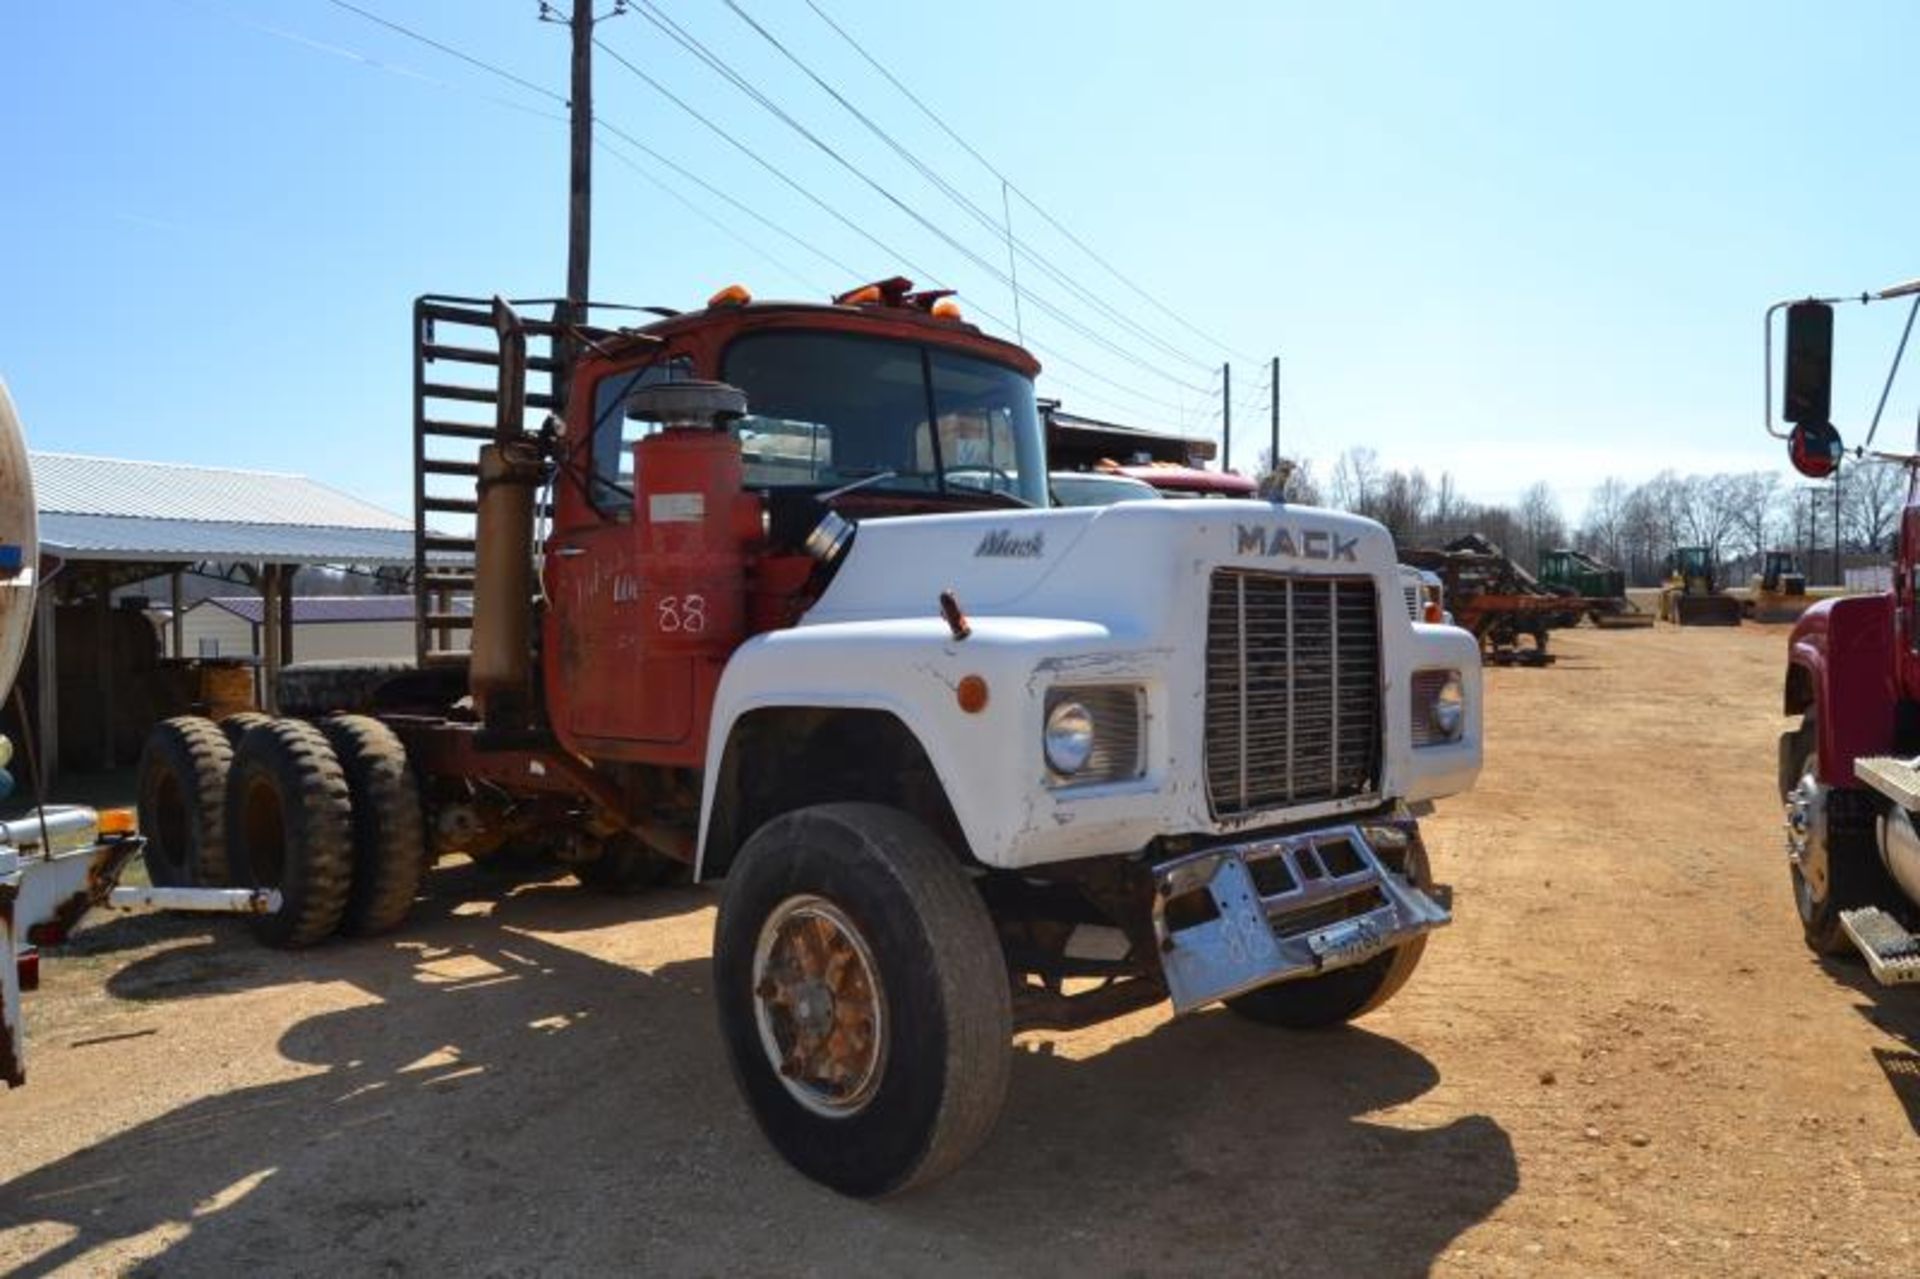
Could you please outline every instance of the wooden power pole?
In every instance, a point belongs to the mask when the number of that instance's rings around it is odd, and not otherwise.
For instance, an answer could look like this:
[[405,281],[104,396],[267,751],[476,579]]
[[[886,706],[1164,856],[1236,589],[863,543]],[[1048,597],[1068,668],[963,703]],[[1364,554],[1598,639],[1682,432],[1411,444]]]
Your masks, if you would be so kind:
[[1231,471],[1231,423],[1232,413],[1231,368],[1230,363],[1222,365],[1222,405],[1223,413],[1222,444],[1220,468],[1223,473]]
[[1280,460],[1280,359],[1277,355],[1272,358],[1270,374],[1270,405],[1271,411],[1269,472],[1277,472]]
[[591,207],[591,174],[593,131],[592,82],[592,44],[595,22],[591,0],[575,0],[570,20],[571,46],[571,88],[570,107],[571,141],[568,257],[566,294],[569,323],[584,324],[590,289]]

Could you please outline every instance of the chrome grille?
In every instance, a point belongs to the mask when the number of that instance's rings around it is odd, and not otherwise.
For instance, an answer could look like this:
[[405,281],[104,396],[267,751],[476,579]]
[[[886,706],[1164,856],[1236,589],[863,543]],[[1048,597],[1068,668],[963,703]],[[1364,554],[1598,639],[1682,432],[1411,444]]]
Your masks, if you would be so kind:
[[1380,754],[1378,601],[1373,580],[1363,577],[1301,577],[1219,568],[1211,580],[1207,647],[1206,762],[1209,793],[1215,815],[1225,816],[1279,806],[1317,802],[1365,793],[1375,784]]

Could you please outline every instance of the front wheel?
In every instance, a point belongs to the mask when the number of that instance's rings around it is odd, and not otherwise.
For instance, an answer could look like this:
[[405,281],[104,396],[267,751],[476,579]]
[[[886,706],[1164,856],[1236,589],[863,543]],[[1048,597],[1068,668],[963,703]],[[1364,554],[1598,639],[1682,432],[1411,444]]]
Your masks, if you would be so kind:
[[[1341,1025],[1380,1007],[1402,988],[1412,976],[1424,954],[1427,938],[1423,933],[1364,962],[1315,977],[1298,979],[1258,988],[1224,1001],[1231,1011],[1251,1021],[1290,1029],[1313,1030]],[[1401,874],[1416,888],[1426,891],[1433,887],[1429,862],[1423,845],[1416,835],[1410,840]]]
[[1895,905],[1900,899],[1879,858],[1873,807],[1864,792],[1828,787],[1819,780],[1816,718],[1808,711],[1797,731],[1783,735],[1781,746],[1781,781],[1784,793],[1791,883],[1806,945],[1817,954],[1829,956],[1851,954],[1853,947],[1842,926],[1841,913],[1858,907]]
[[985,1142],[1002,1106],[1010,1074],[1011,1004],[1004,959],[985,905],[952,852],[919,821],[890,807],[847,803],[815,806],[779,816],[752,835],[730,871],[716,927],[715,971],[720,1018],[736,1079],[767,1139],[802,1173],[844,1194],[869,1198],[897,1193],[949,1173]]

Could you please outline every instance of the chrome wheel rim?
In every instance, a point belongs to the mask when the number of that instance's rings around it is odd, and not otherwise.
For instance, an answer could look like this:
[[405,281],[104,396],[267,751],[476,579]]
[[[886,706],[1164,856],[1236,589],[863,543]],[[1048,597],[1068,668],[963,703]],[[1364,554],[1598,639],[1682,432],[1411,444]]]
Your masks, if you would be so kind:
[[818,896],[800,895],[784,900],[769,914],[760,931],[754,954],[752,977],[756,1022],[765,1058],[790,1095],[810,1112],[830,1118],[847,1118],[862,1111],[876,1094],[885,1065],[887,1041],[884,991],[870,947],[860,931],[836,904]]
[[1827,820],[1827,789],[1819,782],[1817,757],[1810,756],[1803,768],[1802,776],[1788,796],[1786,808],[1787,846],[1792,869],[1796,901],[1802,920],[1811,920],[1818,905],[1827,899],[1830,881]]

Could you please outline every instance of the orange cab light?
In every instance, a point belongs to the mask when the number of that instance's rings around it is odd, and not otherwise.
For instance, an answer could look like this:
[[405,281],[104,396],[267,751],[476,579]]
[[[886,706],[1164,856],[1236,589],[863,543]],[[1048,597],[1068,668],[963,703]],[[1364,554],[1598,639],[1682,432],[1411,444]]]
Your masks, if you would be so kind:
[[930,314],[936,318],[953,321],[960,321],[964,318],[961,307],[956,298],[945,297],[934,301],[930,309]]
[[1440,624],[1444,622],[1444,613],[1441,607],[1437,602],[1430,600],[1425,603],[1424,620],[1430,624]]
[[735,283],[726,286],[713,294],[708,301],[709,308],[728,306],[744,306],[752,301],[752,294],[745,286]]
[[101,836],[134,834],[137,828],[135,810],[127,808],[114,808],[100,811],[98,815],[98,832]]
[[870,284],[842,295],[835,301],[847,305],[878,305],[884,300],[879,286]]
[[961,678],[956,687],[956,696],[959,707],[964,713],[977,714],[986,708],[989,698],[989,688],[984,678],[976,674],[971,674]]

